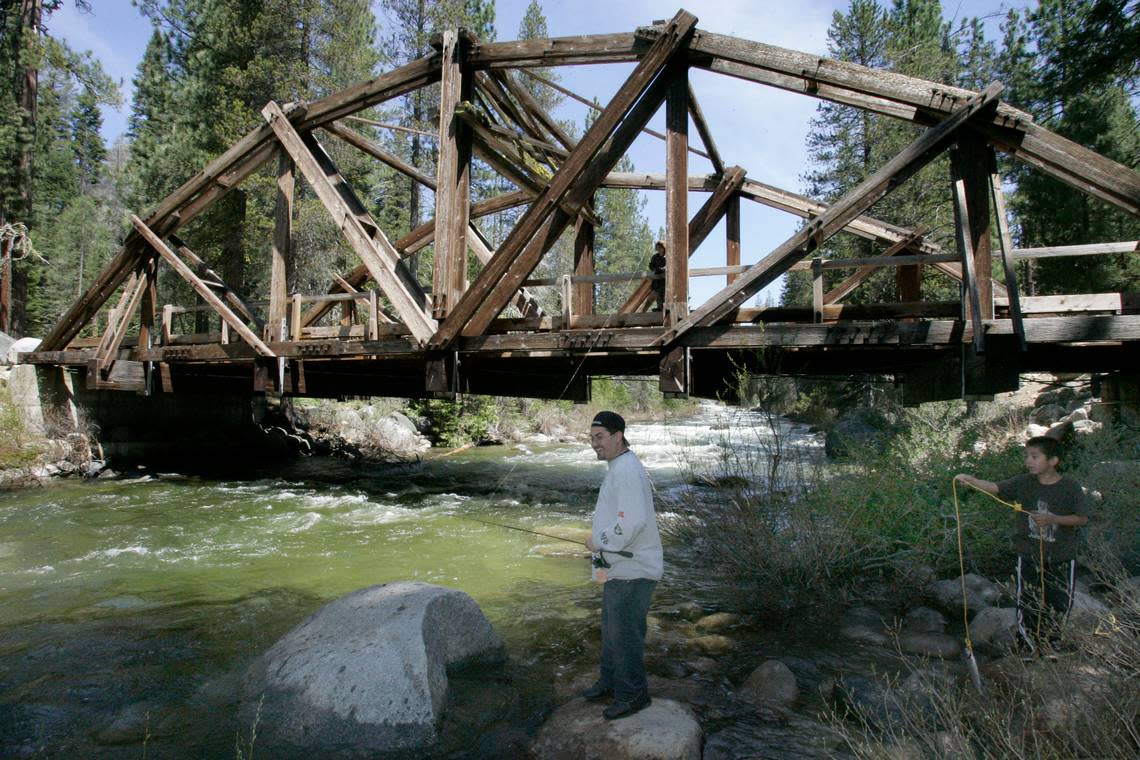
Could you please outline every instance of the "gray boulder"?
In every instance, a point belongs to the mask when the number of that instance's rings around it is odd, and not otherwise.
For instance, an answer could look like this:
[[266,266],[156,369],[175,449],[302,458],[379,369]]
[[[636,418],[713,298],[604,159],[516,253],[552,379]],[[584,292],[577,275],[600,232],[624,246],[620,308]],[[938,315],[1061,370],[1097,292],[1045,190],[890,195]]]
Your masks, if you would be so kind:
[[940,633],[944,631],[947,623],[945,616],[936,610],[923,606],[919,606],[908,611],[903,620],[903,627],[909,631],[925,633]]
[[1040,425],[1049,426],[1061,419],[1066,413],[1065,407],[1059,404],[1047,404],[1037,407],[1031,414],[1032,421]]
[[997,652],[1011,650],[1016,642],[1017,628],[1017,614],[1015,608],[1006,608],[990,607],[978,611],[970,622],[970,632],[972,641],[975,646],[982,649]]
[[[1000,597],[1000,590],[997,584],[981,576],[972,573],[965,576],[965,593],[968,609],[973,612],[995,605]],[[941,580],[931,584],[931,592],[941,609],[953,613],[960,613],[962,606],[963,590],[961,577]]]
[[946,659],[956,657],[961,654],[962,646],[958,639],[944,633],[909,631],[899,633],[898,640],[900,649],[905,653],[919,655],[925,657],[934,657]]
[[794,702],[799,696],[797,679],[788,666],[778,660],[768,660],[755,669],[742,685],[739,691],[741,698],[753,703],[769,705],[784,705]]
[[42,341],[39,338],[25,337],[16,340],[9,345],[5,354],[5,360],[8,365],[16,365],[18,362],[18,354],[26,352],[31,352],[37,350]]
[[658,698],[648,707],[632,716],[614,721],[606,721],[602,716],[602,707],[577,698],[557,709],[540,729],[531,746],[531,755],[538,760],[701,760],[702,731],[696,717],[688,707],[672,700]]
[[242,717],[248,724],[259,711],[262,734],[270,745],[278,743],[295,748],[320,748],[321,753],[378,752],[424,748],[438,741],[437,727],[448,693],[447,668],[502,657],[502,643],[473,599],[464,592],[418,582],[398,582],[362,589],[326,605],[274,644],[251,668],[242,691]]
[[1074,590],[1069,618],[1069,623],[1077,628],[1087,630],[1094,630],[1100,622],[1106,619],[1111,613],[1110,608],[1102,602],[1094,597],[1079,590]]

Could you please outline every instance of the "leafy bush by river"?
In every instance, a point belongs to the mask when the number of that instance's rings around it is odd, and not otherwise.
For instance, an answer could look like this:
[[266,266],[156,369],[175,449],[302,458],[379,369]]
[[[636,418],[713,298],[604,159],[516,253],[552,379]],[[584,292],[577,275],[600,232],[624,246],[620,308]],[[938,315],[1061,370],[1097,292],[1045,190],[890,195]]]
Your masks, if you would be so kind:
[[[951,477],[964,470],[994,480],[1023,471],[1021,436],[1026,414],[995,403],[971,410],[959,402],[890,410],[895,433],[881,446],[852,447],[842,462],[828,462],[818,453],[786,446],[784,427],[772,416],[764,430],[727,426],[721,460],[713,471],[692,473],[694,483],[718,487],[714,495],[699,487],[674,506],[683,517],[666,525],[670,537],[699,547],[696,554],[723,597],[720,606],[783,618],[813,616],[866,599],[897,610],[915,609],[930,580],[960,575]],[[1136,519],[1136,495],[1140,490],[1140,439],[1135,426],[1119,423],[1079,437],[1069,447],[1062,467],[1098,497],[1082,552],[1083,582],[1104,604],[1088,623],[1069,627],[1048,657],[1027,661],[1016,654],[981,660],[982,694],[949,662],[916,660],[900,655],[901,674],[857,697],[855,682],[838,686],[828,725],[859,760],[890,758],[1009,758],[1136,757],[1140,747],[1136,727],[1140,712],[1140,600],[1134,575],[1140,562],[1140,526]],[[979,494],[959,491],[966,571],[1005,581],[1012,565],[1008,509]]]
[[[677,508],[684,516],[666,528],[676,540],[702,544],[701,554],[712,575],[723,577],[737,603],[752,608],[785,609],[845,600],[886,582],[904,594],[932,575],[958,574],[956,520],[951,487],[953,474],[966,471],[997,480],[1023,471],[1021,445],[1010,432],[1023,427],[1021,416],[995,403],[969,414],[961,401],[897,410],[898,431],[881,450],[871,445],[852,449],[844,461],[831,464],[815,453],[788,448],[773,417],[770,429],[726,428],[723,458],[713,472],[693,473],[693,481],[722,485],[720,499],[710,499],[699,490],[682,496]],[[1062,468],[1101,497],[1087,534],[1088,555],[1117,557],[1133,570],[1140,555],[1140,537],[1135,518],[1135,492],[1140,483],[1140,446],[1135,428],[1117,424],[1079,438],[1070,449]],[[1012,561],[1008,509],[975,494],[959,492],[967,572],[1005,576]],[[740,452],[758,449],[764,456],[742,456]]]

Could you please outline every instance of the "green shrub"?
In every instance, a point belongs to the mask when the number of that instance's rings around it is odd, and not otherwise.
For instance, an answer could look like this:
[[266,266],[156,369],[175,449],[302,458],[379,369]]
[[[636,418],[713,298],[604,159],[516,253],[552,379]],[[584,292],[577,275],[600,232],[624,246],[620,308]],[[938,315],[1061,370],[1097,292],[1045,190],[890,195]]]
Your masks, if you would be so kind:
[[434,445],[446,447],[456,447],[485,440],[496,417],[496,407],[493,398],[484,396],[464,395],[457,401],[446,399],[425,399],[411,402],[408,407],[413,413],[424,418],[427,424],[427,435]]
[[[966,571],[1004,578],[1012,562],[1011,509],[984,495],[959,485],[956,515],[951,480],[956,473],[969,472],[994,481],[1023,471],[1021,443],[1009,437],[1009,414],[995,406],[968,413],[965,403],[957,402],[898,411],[902,429],[884,450],[857,449],[841,464],[805,459],[781,441],[779,432],[732,426],[721,445],[726,453],[711,472],[692,473],[691,481],[732,486],[711,493],[704,488],[689,495],[680,507],[683,517],[665,529],[676,539],[699,546],[703,564],[738,589],[737,603],[763,607],[803,606],[857,592],[867,580],[889,580],[903,590],[914,588],[910,578],[929,569],[945,577],[959,575],[957,528],[961,520]],[[1135,494],[1140,487],[1140,465],[1125,458],[1137,456],[1135,431],[1107,431],[1080,440],[1070,457],[1072,475],[1104,493],[1087,534],[1098,550],[1134,563],[1140,552],[1140,530],[1135,519]],[[768,456],[743,457],[738,452],[756,449],[758,440]]]

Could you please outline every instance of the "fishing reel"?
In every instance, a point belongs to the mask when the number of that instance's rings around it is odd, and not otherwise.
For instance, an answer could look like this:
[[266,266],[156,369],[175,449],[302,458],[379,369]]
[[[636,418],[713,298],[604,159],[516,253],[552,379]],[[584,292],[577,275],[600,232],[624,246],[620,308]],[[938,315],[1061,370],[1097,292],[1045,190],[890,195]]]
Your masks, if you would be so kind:
[[592,566],[595,568],[610,568],[611,564],[604,558],[604,552],[599,552],[591,558]]

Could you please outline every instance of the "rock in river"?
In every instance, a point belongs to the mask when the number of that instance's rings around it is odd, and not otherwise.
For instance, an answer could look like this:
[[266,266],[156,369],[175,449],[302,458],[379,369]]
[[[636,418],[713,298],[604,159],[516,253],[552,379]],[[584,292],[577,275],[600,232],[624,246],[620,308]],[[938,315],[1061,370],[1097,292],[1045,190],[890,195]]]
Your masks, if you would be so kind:
[[252,667],[243,689],[242,718],[249,722],[260,709],[259,740],[300,748],[320,748],[321,753],[404,750],[429,746],[438,739],[436,728],[448,694],[447,668],[502,656],[502,643],[477,605],[467,593],[425,583],[398,582],[362,589],[328,604],[276,642]]
[[532,755],[539,760],[700,760],[702,732],[694,715],[688,707],[668,699],[654,698],[650,706],[632,716],[614,721],[606,721],[602,716],[602,706],[579,699],[567,703],[553,713],[539,731],[531,747]]

